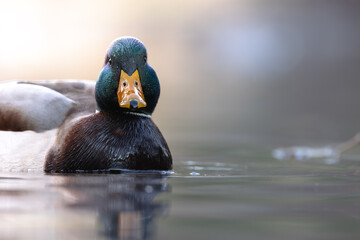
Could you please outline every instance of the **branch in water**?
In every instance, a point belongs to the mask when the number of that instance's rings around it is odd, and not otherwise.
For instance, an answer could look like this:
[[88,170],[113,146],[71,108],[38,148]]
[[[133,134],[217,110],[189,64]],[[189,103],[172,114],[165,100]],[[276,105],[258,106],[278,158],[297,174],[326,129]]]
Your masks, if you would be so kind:
[[354,147],[360,143],[360,133],[357,133],[354,137],[347,141],[334,146],[315,147],[297,146],[286,148],[277,148],[272,151],[272,155],[275,159],[282,160],[301,160],[320,159],[324,159],[326,163],[331,164],[336,163],[340,160],[340,155],[346,151]]

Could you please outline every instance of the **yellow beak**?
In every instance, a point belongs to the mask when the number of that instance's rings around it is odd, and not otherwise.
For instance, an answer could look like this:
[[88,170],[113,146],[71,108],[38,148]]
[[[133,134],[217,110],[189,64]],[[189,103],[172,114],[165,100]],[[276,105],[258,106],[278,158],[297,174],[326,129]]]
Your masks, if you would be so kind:
[[121,69],[120,79],[117,94],[118,100],[120,107],[124,108],[135,109],[145,107],[147,106],[142,89],[139,74],[137,69],[131,76],[130,76],[122,70]]

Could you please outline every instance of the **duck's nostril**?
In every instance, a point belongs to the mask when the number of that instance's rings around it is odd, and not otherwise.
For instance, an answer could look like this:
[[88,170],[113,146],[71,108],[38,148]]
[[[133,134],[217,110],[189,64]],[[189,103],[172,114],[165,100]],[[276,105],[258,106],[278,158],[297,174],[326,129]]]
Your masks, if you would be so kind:
[[130,108],[135,109],[139,108],[138,107],[138,103],[137,100],[133,99],[130,101]]

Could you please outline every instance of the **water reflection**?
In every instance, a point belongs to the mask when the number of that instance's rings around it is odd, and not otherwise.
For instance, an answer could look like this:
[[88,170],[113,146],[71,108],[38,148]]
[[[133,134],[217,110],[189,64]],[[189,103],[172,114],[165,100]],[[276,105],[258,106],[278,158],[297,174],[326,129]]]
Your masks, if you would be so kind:
[[97,212],[97,217],[98,233],[108,239],[119,239],[123,240],[128,239],[147,239],[154,234],[154,219],[163,214],[167,208],[167,203],[162,201],[154,201],[154,198],[160,193],[169,191],[169,186],[163,180],[167,177],[160,175],[127,174],[125,175],[107,175],[91,176],[77,175],[69,177],[61,176],[56,180],[58,188],[63,196],[63,205],[69,209],[95,211]]

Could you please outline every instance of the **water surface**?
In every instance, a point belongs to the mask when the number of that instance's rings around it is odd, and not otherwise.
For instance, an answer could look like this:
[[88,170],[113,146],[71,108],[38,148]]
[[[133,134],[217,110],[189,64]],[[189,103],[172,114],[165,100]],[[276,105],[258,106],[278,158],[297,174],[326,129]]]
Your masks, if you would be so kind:
[[167,174],[153,173],[91,174],[62,174],[45,175],[41,173],[0,173],[0,239],[355,239],[360,236],[360,183],[358,161],[354,155],[349,155],[335,165],[328,165],[320,161],[314,162],[279,161],[271,158],[271,148],[263,145],[207,143],[186,142],[174,149],[175,157],[174,173]]

